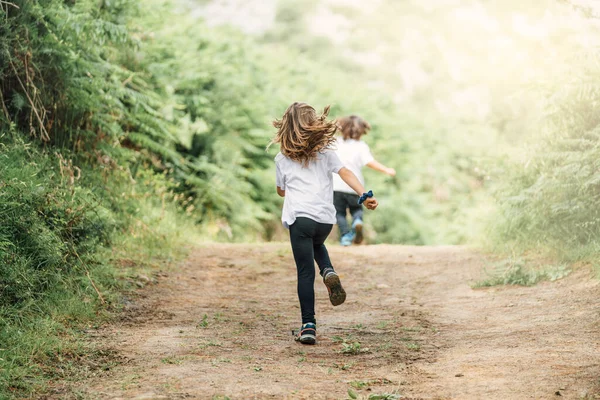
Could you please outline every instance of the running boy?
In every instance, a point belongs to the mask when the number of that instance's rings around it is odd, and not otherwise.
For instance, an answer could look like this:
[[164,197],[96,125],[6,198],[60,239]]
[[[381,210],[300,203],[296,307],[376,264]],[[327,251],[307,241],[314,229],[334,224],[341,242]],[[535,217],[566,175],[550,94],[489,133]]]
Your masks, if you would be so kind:
[[[375,160],[367,144],[361,140],[362,136],[367,134],[371,127],[368,122],[357,116],[353,115],[338,120],[338,124],[341,130],[342,138],[337,140],[335,145],[337,154],[344,165],[359,179],[360,183],[364,186],[364,178],[361,170],[365,165],[375,170],[394,177],[397,173],[393,168],[389,168]],[[353,242],[357,244],[361,243],[363,239],[363,213],[362,206],[358,202],[359,198],[354,189],[338,176],[334,176],[334,204],[336,211],[336,218],[340,235],[340,243],[344,246],[350,246]],[[346,217],[347,209],[350,213],[353,221],[350,229]]]
[[313,107],[305,103],[293,103],[286,111],[281,120],[272,122],[277,132],[271,143],[280,143],[280,153],[275,157],[277,194],[285,198],[282,215],[282,223],[290,232],[291,245],[297,269],[297,287],[302,317],[302,327],[295,340],[305,344],[316,344],[316,324],[314,306],[315,260],[328,291],[331,303],[336,306],[345,302],[346,294],[333,267],[324,243],[336,220],[333,204],[333,173],[338,174],[356,193],[364,195],[360,198],[369,209],[375,209],[378,203],[371,193],[367,194],[363,186],[356,176],[344,166],[331,147],[335,141],[336,124],[326,119],[329,107],[319,117]]

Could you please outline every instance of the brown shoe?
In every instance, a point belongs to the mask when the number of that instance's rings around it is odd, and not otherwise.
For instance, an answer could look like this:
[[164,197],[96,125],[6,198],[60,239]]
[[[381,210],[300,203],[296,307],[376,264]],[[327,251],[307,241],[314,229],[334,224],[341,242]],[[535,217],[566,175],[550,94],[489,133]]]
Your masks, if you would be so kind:
[[329,268],[324,271],[323,280],[328,290],[329,294],[330,301],[333,306],[337,306],[343,304],[346,298],[346,293],[341,284],[339,277],[333,269]]

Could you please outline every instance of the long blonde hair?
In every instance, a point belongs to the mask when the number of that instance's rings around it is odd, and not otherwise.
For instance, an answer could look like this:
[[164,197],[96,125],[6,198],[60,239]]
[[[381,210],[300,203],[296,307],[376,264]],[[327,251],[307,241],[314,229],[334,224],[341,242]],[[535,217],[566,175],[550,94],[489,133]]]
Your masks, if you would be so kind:
[[335,141],[335,133],[337,129],[336,122],[327,120],[330,107],[326,107],[321,115],[317,115],[316,110],[311,106],[305,103],[296,102],[289,106],[281,119],[273,121],[273,126],[277,128],[277,132],[267,148],[274,143],[279,143],[281,153],[292,160],[299,162],[305,165],[311,161],[316,159],[319,152],[331,146]]
[[351,139],[360,140],[361,136],[367,134],[371,127],[369,123],[360,117],[355,115],[350,116],[341,118],[338,121],[342,135],[344,140]]

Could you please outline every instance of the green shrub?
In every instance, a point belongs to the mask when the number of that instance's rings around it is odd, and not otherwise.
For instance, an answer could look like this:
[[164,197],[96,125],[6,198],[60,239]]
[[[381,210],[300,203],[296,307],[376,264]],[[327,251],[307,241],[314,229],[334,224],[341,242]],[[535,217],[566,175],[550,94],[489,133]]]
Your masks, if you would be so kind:
[[499,207],[499,214],[492,224],[496,244],[503,243],[502,247],[521,249],[535,248],[542,249],[565,260],[589,259],[595,256],[600,246],[600,202],[598,194],[600,189],[599,161],[600,157],[600,118],[597,112],[597,105],[600,100],[597,84],[591,82],[600,72],[596,67],[580,68],[548,99],[548,116],[544,133],[538,138],[538,142],[525,151],[523,159],[508,164],[502,172],[505,176],[500,182],[495,192]]
[[567,265],[563,264],[548,266],[535,266],[527,265],[527,262],[521,258],[509,258],[494,265],[491,271],[487,271],[489,277],[483,280],[476,282],[473,286],[478,288],[481,287],[488,287],[502,285],[532,286],[542,281],[554,281],[562,278],[568,275],[571,271]]
[[[181,246],[197,237],[192,223],[176,213],[169,182],[151,174],[145,177],[141,174],[133,186],[128,175],[113,171],[108,175],[111,185],[108,191],[94,191],[104,179],[82,163],[81,170],[66,159],[68,152],[53,154],[37,149],[35,144],[25,142],[15,133],[0,136],[0,291],[0,397],[30,397],[43,390],[46,379],[68,379],[85,372],[84,364],[97,365],[111,361],[81,340],[81,328],[89,324],[98,324],[110,312],[119,308],[119,293],[134,287],[135,277],[144,269],[165,265],[185,255]],[[151,189],[165,193],[165,198],[139,196]]]

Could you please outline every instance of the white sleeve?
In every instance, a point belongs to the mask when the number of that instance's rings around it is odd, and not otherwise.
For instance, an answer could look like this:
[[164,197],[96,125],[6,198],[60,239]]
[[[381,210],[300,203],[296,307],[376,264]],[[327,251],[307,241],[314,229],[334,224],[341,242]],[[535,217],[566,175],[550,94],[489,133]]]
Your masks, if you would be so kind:
[[285,176],[281,170],[281,167],[279,163],[276,163],[276,184],[280,189],[285,190]]
[[373,161],[374,161],[374,158],[370,150],[369,146],[365,143],[363,142],[364,146],[361,147],[360,156],[362,165],[364,166]]
[[331,173],[338,173],[340,169],[344,167],[344,165],[339,158],[335,151],[331,150],[330,150],[325,153],[327,154],[328,168]]

